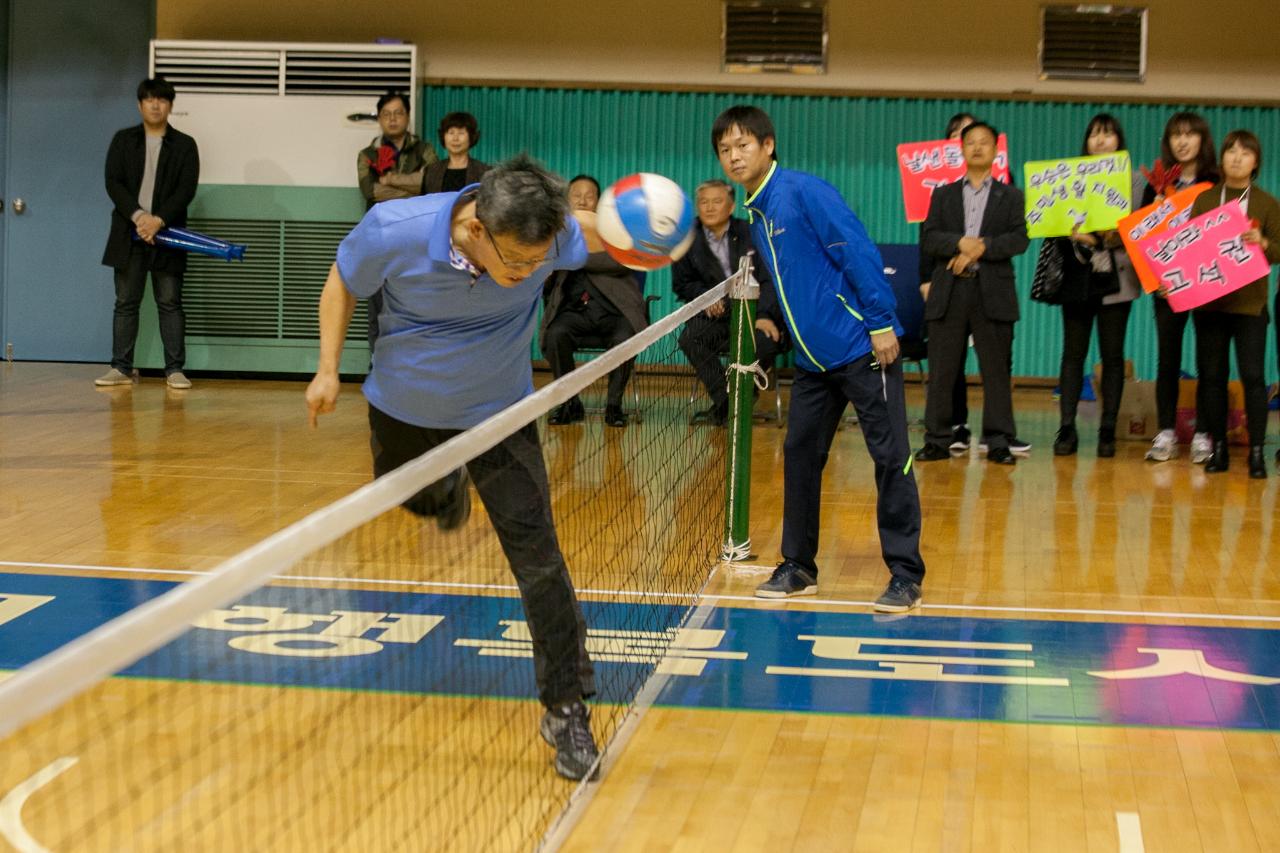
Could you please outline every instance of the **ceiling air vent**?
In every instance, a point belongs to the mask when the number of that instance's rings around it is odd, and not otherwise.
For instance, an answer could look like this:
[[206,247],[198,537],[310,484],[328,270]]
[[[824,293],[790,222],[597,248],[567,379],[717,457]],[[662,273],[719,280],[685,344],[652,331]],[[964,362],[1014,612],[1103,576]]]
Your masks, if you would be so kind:
[[1119,81],[1142,82],[1145,78],[1147,21],[1147,9],[1106,5],[1047,5],[1042,8],[1042,36],[1040,46],[1041,79],[1099,79]]
[[744,2],[729,0],[724,5],[723,50],[723,69],[730,72],[757,72],[824,73],[826,69],[827,9],[826,2]]

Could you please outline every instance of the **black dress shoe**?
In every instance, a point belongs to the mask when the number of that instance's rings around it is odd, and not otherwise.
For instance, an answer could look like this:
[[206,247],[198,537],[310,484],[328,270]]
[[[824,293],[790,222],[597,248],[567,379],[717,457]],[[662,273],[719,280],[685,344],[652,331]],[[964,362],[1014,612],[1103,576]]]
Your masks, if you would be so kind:
[[1229,457],[1228,446],[1225,441],[1215,441],[1213,443],[1213,448],[1211,456],[1206,465],[1205,470],[1209,473],[1217,473],[1226,472],[1229,468]]
[[1116,454],[1116,446],[1115,429],[1102,427],[1098,433],[1097,458],[1113,458]]
[[923,462],[943,460],[951,458],[951,453],[947,448],[934,444],[926,443],[923,447],[916,451],[914,455],[915,460]]
[[585,411],[582,403],[578,398],[574,397],[557,407],[548,418],[548,424],[554,426],[565,425],[583,420],[585,416]]
[[1249,473],[1249,477],[1255,479],[1265,479],[1267,476],[1263,448],[1260,444],[1251,447],[1248,458]]
[[1078,448],[1078,436],[1075,425],[1063,425],[1058,431],[1053,446],[1053,452],[1055,456],[1065,456],[1076,455]]
[[716,426],[722,426],[727,423],[728,417],[729,404],[727,400],[724,403],[716,404],[695,413],[694,418],[694,422],[699,422],[704,421]]
[[604,419],[605,424],[611,427],[625,427],[627,424],[627,417],[619,405],[607,405],[605,410]]
[[995,464],[1012,466],[1016,464],[1016,458],[1008,447],[1003,447],[997,446],[990,449],[987,456],[987,460]]

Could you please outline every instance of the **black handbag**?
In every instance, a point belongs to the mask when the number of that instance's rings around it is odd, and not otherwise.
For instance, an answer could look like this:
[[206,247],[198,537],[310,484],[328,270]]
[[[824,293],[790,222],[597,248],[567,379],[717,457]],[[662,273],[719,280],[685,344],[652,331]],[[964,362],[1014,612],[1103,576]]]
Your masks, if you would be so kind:
[[1030,296],[1032,300],[1047,304],[1062,304],[1062,288],[1064,280],[1064,262],[1061,252],[1060,241],[1055,239],[1044,239],[1041,245],[1035,269]]

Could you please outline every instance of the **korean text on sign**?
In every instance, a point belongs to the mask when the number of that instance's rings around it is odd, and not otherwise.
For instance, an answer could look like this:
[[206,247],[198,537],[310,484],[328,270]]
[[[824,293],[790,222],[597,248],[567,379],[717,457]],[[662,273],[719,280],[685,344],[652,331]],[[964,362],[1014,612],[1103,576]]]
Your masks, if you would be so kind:
[[1161,283],[1138,247],[1139,241],[1150,236],[1181,227],[1190,219],[1190,213],[1193,202],[1203,191],[1211,186],[1207,181],[1183,189],[1170,196],[1159,198],[1151,204],[1138,210],[1121,220],[1117,226],[1129,257],[1143,287],[1146,292],[1155,292]]
[[1169,305],[1176,312],[1189,310],[1213,301],[1269,274],[1269,265],[1258,246],[1245,243],[1242,236],[1252,226],[1238,201],[1232,201],[1188,222],[1180,228],[1157,233],[1138,242],[1139,250],[1162,285],[1167,289]]
[[[940,140],[927,142],[904,143],[897,146],[897,157],[901,178],[907,221],[912,223],[924,221],[927,216],[932,191],[937,187],[953,183],[964,177],[966,170],[960,140]],[[992,169],[993,179],[1008,184],[1010,176],[1007,137],[1002,133],[997,140],[997,155]]]
[[1121,151],[1110,154],[1025,163],[1024,170],[1026,181],[1025,208],[1028,236],[1034,238],[1068,236],[1079,222],[1081,231],[1092,232],[1113,229],[1131,211],[1132,169],[1128,152]]

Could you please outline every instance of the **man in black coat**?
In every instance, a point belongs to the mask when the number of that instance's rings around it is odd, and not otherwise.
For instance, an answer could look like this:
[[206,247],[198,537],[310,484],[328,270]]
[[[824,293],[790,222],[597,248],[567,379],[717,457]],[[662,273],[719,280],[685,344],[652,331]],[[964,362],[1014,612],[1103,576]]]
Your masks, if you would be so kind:
[[[748,222],[732,218],[735,203],[733,186],[716,178],[698,186],[695,197],[699,220],[694,225],[695,238],[688,252],[672,266],[673,289],[682,302],[690,302],[735,272],[743,256],[754,251]],[[727,298],[689,320],[679,336],[679,346],[695,370],[712,401],[711,408],[697,414],[718,425],[726,423],[729,405],[725,373],[719,357],[728,349],[730,312]],[[752,271],[761,288],[754,333],[757,361],[765,371],[773,367],[776,356],[790,348],[768,271],[756,258]]]
[[[540,337],[542,351],[556,379],[575,369],[574,351],[584,348],[613,348],[649,326],[642,274],[624,267],[605,251],[590,253],[583,269],[556,272],[546,281]],[[633,359],[610,372],[604,421],[610,427],[625,427],[628,419],[622,408],[622,401],[633,366]],[[599,183],[590,175],[578,175],[570,181],[568,197],[572,210],[595,211],[600,199]],[[583,420],[586,410],[576,395],[554,410],[548,420],[549,425],[560,426]]]
[[957,372],[963,370],[968,337],[973,337],[984,388],[983,431],[990,461],[1011,466],[1016,462],[1009,445],[1015,434],[1010,375],[1013,325],[1020,318],[1012,259],[1028,248],[1022,190],[992,180],[991,169],[996,154],[997,131],[983,122],[974,122],[963,131],[961,138],[967,169],[965,179],[934,190],[928,214],[921,230],[921,252],[932,260],[932,279],[924,314],[928,329],[928,357],[931,376],[926,397],[926,444],[914,457],[920,462],[949,458],[953,432],[951,395]]
[[175,96],[174,86],[162,78],[143,80],[136,89],[142,124],[116,132],[108,151],[105,170],[106,190],[113,204],[110,232],[102,262],[114,269],[115,297],[111,369],[94,383],[99,386],[130,385],[140,305],[150,271],[165,356],[166,381],[170,388],[185,389],[192,385],[183,372],[185,362],[184,321],[181,293],[187,253],[155,244],[154,237],[161,228],[186,226],[187,208],[196,193],[199,177],[199,156],[195,140],[167,124]]

